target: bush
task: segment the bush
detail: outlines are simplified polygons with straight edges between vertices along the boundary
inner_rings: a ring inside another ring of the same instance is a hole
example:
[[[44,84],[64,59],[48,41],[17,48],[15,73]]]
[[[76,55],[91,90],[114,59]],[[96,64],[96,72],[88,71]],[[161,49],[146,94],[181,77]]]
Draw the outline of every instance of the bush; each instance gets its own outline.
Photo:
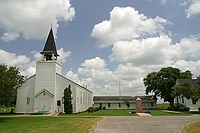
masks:
[[[89,107],[87,110],[88,113],[92,113],[96,111],[95,110],[94,107]]]
[[[198,109],[200,112],[200,107]]]
[[[99,110],[102,110],[102,107],[100,105]]]
[[[132,111],[131,114],[135,114],[136,112],[137,111]]]
[[[95,107],[95,111],[99,111],[101,109],[99,107]]]
[[[189,111],[191,109],[188,107],[180,107],[180,111]]]
[[[103,110],[107,109],[105,108],[107,107],[103,107]]]
[[[178,104],[173,105],[169,107],[168,106],[168,110],[175,111],[189,111],[190,109],[191,108],[187,107],[184,105],[178,103]]]

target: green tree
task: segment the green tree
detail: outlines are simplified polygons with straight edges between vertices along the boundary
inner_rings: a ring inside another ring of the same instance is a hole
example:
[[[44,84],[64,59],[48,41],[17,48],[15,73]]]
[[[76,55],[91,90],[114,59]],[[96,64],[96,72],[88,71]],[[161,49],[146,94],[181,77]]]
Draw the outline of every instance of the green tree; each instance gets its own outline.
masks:
[[[190,71],[182,72],[177,68],[169,67],[165,67],[167,68],[161,68],[160,71],[156,72],[152,72],[150,73],[143,79],[145,87],[146,87],[146,94],[148,94],[152,92],[154,92],[155,96],[159,96],[166,101],[167,101],[172,105],[174,104],[174,100],[173,87],[176,83],[176,81],[181,75],[181,78],[191,78],[191,73]]]
[[[186,82],[182,84],[183,85],[178,84],[172,87],[173,91],[173,93],[174,97],[178,97],[183,96],[187,98],[188,99],[190,99],[194,92],[193,91],[191,88],[191,86],[189,82]]]
[[[200,98],[200,77],[197,77],[197,83],[195,84],[190,84],[190,82],[186,80],[183,84],[180,85],[180,84],[175,85],[173,88],[174,92],[173,90],[173,93],[175,97],[179,97],[180,99],[180,96],[187,97],[185,98],[190,99],[194,102],[197,102]]]
[[[11,106],[16,105],[17,91],[18,88],[21,87],[25,80],[25,77],[21,75],[19,69],[15,67],[9,67],[9,68],[5,65],[0,65],[0,105]]]
[[[68,89],[67,87],[64,91],[64,112],[67,114],[72,114],[73,112],[72,104],[72,100],[71,93],[72,95],[71,87],[69,84]]]

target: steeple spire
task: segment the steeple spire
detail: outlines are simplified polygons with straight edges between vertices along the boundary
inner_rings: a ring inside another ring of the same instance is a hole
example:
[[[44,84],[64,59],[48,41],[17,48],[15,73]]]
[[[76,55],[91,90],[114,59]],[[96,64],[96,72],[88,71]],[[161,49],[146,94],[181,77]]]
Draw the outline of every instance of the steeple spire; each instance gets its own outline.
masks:
[[[52,27],[52,25],[47,39],[43,50],[41,53],[44,57],[45,60],[46,58],[46,61],[51,60],[57,60],[57,56],[59,56],[57,53],[57,49],[56,48],[53,32]]]

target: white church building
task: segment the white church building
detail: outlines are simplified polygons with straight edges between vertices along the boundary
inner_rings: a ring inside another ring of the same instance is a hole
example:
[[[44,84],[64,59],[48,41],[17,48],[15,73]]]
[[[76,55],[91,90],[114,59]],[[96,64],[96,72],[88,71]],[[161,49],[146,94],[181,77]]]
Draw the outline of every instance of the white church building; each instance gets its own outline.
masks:
[[[43,50],[41,53],[43,56],[43,60],[41,61],[36,62],[36,74],[28,78],[22,86],[22,87],[18,89],[17,94],[16,113],[21,114],[27,113],[46,112],[50,113],[63,112],[64,114],[64,98],[63,100],[64,93],[64,89],[70,85],[71,86],[72,96],[73,100],[72,98],[73,113],[76,113],[85,111],[90,107],[92,106],[92,91],[89,90],[85,87],[61,75],[61,69],[62,67],[60,63],[58,63],[57,58],[58,56],[56,47],[52,28],[51,28],[46,42]]]

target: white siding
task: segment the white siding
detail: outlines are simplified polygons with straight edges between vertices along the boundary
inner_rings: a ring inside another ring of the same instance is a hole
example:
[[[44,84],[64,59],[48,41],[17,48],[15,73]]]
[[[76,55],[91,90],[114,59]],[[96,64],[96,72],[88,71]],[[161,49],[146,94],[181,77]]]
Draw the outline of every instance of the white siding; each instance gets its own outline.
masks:
[[[77,113],[80,112],[85,111],[90,107],[92,106],[92,92],[72,81],[68,79],[61,75],[61,65],[55,61],[40,61],[36,63],[36,75],[35,75],[28,79],[26,81],[20,89],[18,89],[17,98],[16,112],[19,113],[30,113],[40,111],[45,111],[54,113],[55,112],[64,112],[64,105],[62,101],[63,99],[64,94],[64,89],[70,85],[71,86],[72,96],[73,113]],[[61,102],[61,106],[57,107],[57,101],[60,100]],[[30,98],[30,104],[27,104],[27,98]]]
[[[22,86],[22,87],[17,90],[17,96],[16,109],[16,113],[26,113],[33,112],[34,108],[34,96],[35,80],[35,75],[27,79],[23,85]],[[27,102],[27,98],[30,98],[30,103],[28,106]]]
[[[64,94],[64,89],[69,86],[70,83],[72,93],[72,97],[73,113],[77,113],[80,112],[85,111],[90,107],[92,106],[90,101],[90,104],[87,104],[86,101],[86,93],[88,96],[89,94],[91,98],[92,96],[92,92],[91,92],[83,87],[79,85],[72,81],[71,81],[59,74],[57,74],[56,86],[56,90],[57,100],[62,98],[64,96],[63,92]],[[64,104],[62,104],[62,108],[64,113]],[[92,100],[92,98],[89,99]]]

